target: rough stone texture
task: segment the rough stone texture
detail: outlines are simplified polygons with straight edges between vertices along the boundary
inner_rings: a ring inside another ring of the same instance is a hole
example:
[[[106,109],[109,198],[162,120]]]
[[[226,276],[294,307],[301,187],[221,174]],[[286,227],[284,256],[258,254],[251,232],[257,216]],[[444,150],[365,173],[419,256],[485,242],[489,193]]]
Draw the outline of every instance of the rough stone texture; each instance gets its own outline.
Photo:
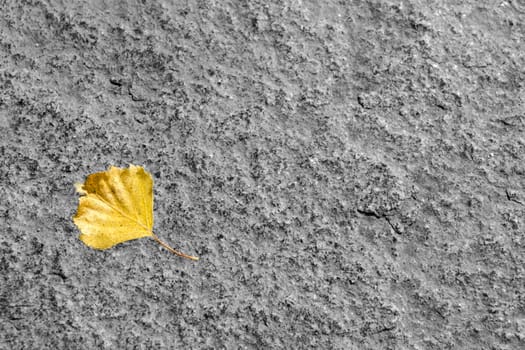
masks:
[[[0,335],[0,349],[525,349],[525,0],[500,1],[360,1],[137,1],[5,0],[1,2],[0,25]],[[71,218],[78,204],[73,185],[90,173],[131,163],[145,166],[155,177],[155,233],[182,251],[202,257],[199,263],[178,259],[149,239],[131,241],[106,251],[93,251],[82,244]]]

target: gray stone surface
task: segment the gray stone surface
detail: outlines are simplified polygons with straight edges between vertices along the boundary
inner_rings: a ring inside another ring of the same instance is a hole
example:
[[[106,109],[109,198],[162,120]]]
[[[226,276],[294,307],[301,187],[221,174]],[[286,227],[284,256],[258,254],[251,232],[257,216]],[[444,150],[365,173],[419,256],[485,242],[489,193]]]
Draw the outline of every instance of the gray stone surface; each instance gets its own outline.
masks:
[[[15,0],[0,3],[0,349],[525,349],[525,1],[358,1],[105,1]],[[202,257],[198,264],[172,255],[149,239],[132,241],[103,252],[84,247],[72,220],[78,202],[73,185],[90,173],[131,163],[146,166],[155,179],[155,233],[178,249]]]

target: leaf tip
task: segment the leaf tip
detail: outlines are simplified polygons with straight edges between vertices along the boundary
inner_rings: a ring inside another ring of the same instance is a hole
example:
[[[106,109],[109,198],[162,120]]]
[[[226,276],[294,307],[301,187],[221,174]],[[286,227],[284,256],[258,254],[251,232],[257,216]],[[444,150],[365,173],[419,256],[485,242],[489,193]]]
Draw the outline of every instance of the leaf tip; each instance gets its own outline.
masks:
[[[83,185],[85,185],[81,183],[77,183],[74,185],[77,192],[78,193],[81,195],[85,195],[88,193],[84,190]]]

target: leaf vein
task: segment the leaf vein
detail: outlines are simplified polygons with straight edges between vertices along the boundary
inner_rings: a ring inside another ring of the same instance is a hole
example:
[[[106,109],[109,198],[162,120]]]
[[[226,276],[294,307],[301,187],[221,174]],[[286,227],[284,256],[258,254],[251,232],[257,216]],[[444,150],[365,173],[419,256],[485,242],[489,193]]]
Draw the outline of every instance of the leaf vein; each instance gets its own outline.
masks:
[[[116,208],[109,203],[107,202],[97,194],[95,193],[92,194],[98,199],[98,200],[106,205],[110,208],[118,213],[122,216],[137,224],[139,226],[143,228],[148,232],[153,232],[150,230],[137,220],[131,217],[122,211],[117,208]]]

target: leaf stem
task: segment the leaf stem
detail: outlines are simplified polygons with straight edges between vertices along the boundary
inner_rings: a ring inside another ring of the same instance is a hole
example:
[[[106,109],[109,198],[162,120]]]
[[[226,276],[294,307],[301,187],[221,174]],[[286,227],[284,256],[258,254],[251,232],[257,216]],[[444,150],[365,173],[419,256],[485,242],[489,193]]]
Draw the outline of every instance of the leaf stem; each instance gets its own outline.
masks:
[[[194,261],[198,261],[199,259],[199,257],[191,256],[178,251],[173,248],[163,241],[161,240],[153,233],[152,235],[153,239],[163,247],[172,253],[177,255]]]

